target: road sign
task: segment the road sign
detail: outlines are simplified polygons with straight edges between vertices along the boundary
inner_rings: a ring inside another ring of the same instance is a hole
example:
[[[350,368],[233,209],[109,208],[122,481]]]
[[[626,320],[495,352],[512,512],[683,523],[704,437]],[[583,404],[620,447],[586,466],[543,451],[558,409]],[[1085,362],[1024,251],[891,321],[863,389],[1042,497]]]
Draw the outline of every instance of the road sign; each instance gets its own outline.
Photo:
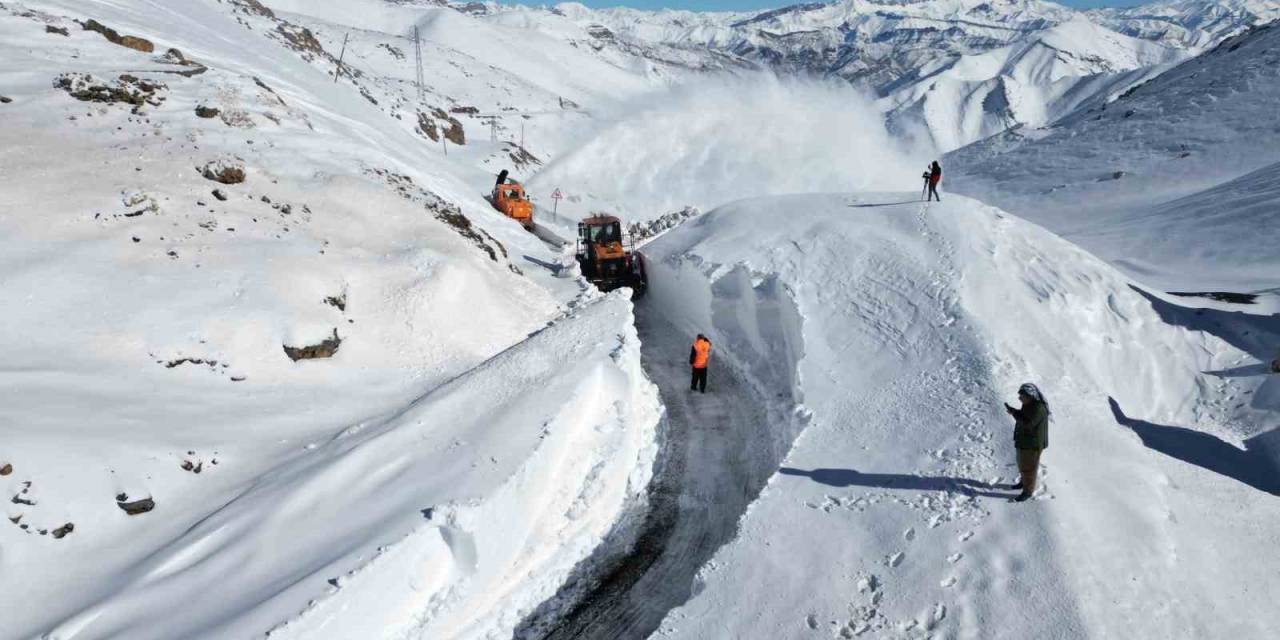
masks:
[[[557,187],[551,196],[554,200],[559,200],[563,198],[563,197],[562,193]]]
[[[563,195],[559,188],[556,188],[551,196],[554,201],[553,206],[553,217],[558,220],[558,204],[559,200],[563,198]]]

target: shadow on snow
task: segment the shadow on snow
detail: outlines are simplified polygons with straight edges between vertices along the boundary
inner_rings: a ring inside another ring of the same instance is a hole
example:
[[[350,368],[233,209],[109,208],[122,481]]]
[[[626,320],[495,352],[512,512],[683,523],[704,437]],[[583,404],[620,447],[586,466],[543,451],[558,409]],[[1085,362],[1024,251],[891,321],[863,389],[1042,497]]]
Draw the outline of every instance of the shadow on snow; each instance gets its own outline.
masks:
[[[1280,467],[1273,456],[1280,453],[1280,449],[1273,449],[1275,442],[1268,443],[1263,441],[1280,439],[1280,429],[1256,436],[1245,441],[1243,450],[1210,434],[1186,428],[1160,425],[1126,416],[1114,398],[1109,398],[1110,409],[1118,423],[1134,431],[1141,439],[1145,446],[1166,455],[1230,478],[1272,495],[1280,495]]]
[[[981,497],[1010,498],[1010,494],[989,491],[1003,487],[970,479],[939,476],[926,476],[899,474],[865,473],[850,469],[839,469],[823,468],[810,470],[782,467],[778,472],[785,475],[809,477],[816,482],[835,487],[860,486],[904,490],[954,492]]]

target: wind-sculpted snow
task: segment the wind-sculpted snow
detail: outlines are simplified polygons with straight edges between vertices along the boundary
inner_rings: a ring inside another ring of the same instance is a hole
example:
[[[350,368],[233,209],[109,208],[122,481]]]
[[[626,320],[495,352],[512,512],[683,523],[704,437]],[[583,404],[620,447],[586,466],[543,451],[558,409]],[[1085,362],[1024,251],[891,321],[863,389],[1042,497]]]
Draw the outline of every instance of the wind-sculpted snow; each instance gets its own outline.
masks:
[[[560,210],[603,210],[617,212],[630,219],[643,220],[688,206],[709,208],[725,202],[762,195],[895,185],[905,189],[917,183],[928,156],[912,157],[888,136],[870,102],[855,90],[835,84],[778,79],[763,75],[735,81],[710,81],[648,96],[614,113],[601,115],[605,122],[574,151],[556,160],[529,182],[533,189],[547,192],[560,185],[568,198]]]

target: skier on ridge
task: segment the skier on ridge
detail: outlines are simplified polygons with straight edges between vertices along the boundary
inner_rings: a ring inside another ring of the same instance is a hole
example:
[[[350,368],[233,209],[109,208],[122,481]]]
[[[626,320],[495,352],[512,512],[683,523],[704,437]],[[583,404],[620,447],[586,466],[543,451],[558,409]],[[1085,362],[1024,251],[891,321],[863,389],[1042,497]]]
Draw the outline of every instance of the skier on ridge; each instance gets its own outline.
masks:
[[[705,394],[707,381],[707,371],[711,349],[711,341],[702,334],[698,334],[691,348],[689,359],[692,371],[691,390],[697,390]]]
[[[1037,487],[1037,479],[1039,463],[1042,452],[1048,445],[1048,425],[1051,412],[1042,392],[1033,383],[1025,383],[1018,389],[1018,397],[1021,405],[1018,409],[1005,403],[1006,411],[1015,418],[1014,441],[1017,452],[1017,464],[1020,474],[1020,481],[1011,488],[1022,490],[1015,500],[1021,502],[1031,498]]]

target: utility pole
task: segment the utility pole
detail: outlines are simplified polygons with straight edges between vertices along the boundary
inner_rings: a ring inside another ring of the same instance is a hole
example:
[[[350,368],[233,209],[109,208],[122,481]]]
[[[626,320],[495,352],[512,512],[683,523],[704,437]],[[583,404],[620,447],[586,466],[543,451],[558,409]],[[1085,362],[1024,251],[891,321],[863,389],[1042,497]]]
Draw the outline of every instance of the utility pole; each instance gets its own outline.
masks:
[[[498,143],[497,124],[497,120],[496,116],[490,117],[491,138],[491,142]]]
[[[446,137],[442,135],[441,138],[442,146],[444,150],[444,155],[446,156],[448,155],[447,148],[447,139]]]
[[[344,35],[344,40],[338,61],[335,73],[335,84],[337,83],[338,79],[342,72],[343,64],[343,60],[345,55],[345,51],[349,38],[349,33]]]
[[[522,120],[521,127],[520,146],[523,151],[525,147],[525,133],[524,135],[525,125]]]
[[[424,71],[419,30],[415,25],[414,30],[415,53],[416,61],[416,81],[418,97],[420,102],[424,99]]]

